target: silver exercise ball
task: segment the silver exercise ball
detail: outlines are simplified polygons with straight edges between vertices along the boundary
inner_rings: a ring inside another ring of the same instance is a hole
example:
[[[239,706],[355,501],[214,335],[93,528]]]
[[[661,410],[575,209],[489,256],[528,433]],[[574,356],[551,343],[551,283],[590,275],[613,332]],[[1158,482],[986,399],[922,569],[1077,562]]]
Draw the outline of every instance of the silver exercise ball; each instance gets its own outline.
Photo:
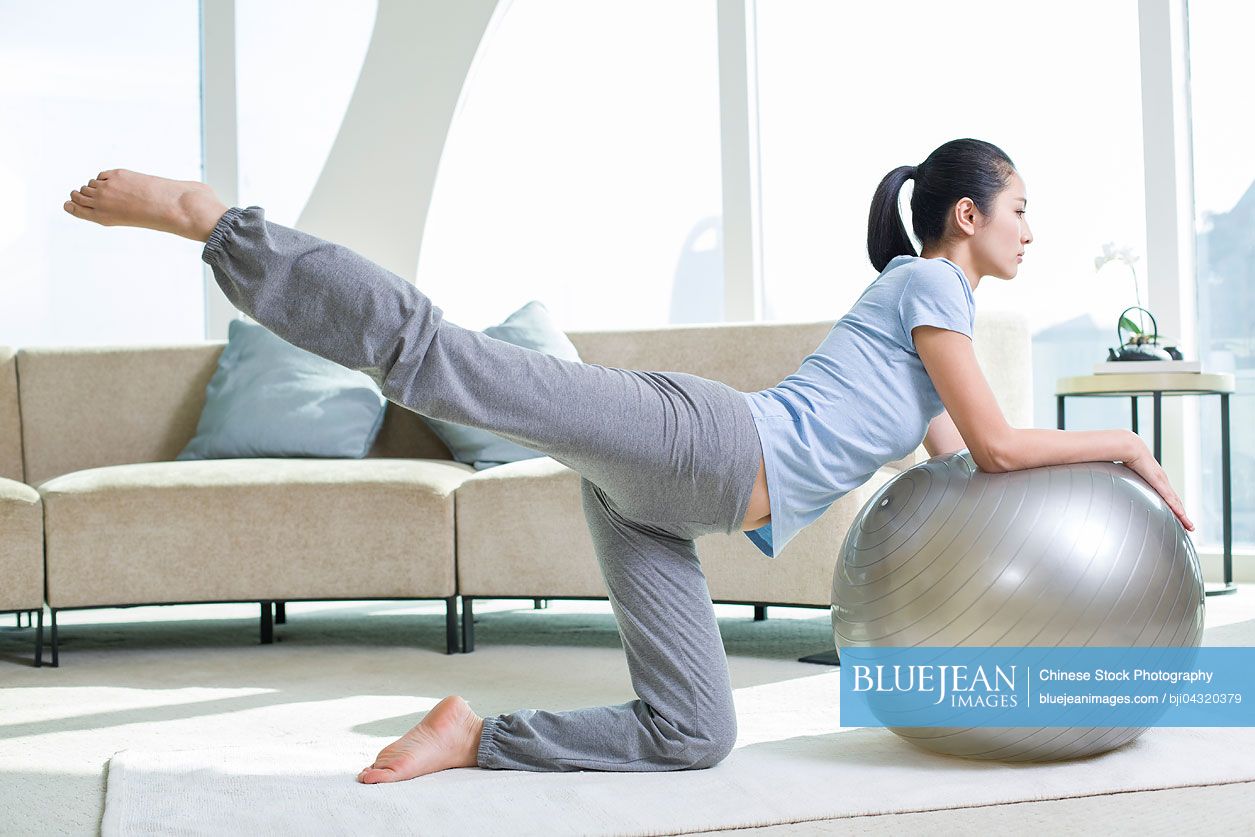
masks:
[[[842,545],[832,590],[832,624],[837,649],[873,646],[1014,646],[1199,647],[1204,625],[1204,590],[1197,552],[1182,526],[1163,499],[1139,475],[1120,463],[1092,462],[990,474],[980,471],[967,451],[932,458],[896,475],[876,492],[856,517]],[[962,757],[1014,762],[1071,759],[1108,751],[1138,737],[1147,727],[1135,728],[995,728],[889,727],[894,733],[925,749]]]

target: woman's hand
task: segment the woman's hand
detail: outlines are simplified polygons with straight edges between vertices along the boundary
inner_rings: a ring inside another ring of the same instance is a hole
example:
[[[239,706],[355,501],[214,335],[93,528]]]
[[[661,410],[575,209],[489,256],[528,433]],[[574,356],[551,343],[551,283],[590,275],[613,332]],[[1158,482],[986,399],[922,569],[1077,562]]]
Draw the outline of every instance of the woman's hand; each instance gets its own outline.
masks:
[[[1142,477],[1151,487],[1159,493],[1187,531],[1194,531],[1195,527],[1186,515],[1182,502],[1171,486],[1164,470],[1154,458],[1146,444],[1138,435],[1128,431],[1131,440],[1129,453],[1123,463]]]

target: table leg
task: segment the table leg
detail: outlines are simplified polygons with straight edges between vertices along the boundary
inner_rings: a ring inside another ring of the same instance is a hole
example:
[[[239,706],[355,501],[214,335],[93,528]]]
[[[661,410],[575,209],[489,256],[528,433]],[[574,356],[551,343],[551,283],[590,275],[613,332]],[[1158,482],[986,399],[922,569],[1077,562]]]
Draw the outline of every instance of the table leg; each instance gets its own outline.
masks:
[[[1138,396],[1131,396],[1131,424],[1132,432],[1136,434],[1139,432]]]
[[[1156,461],[1162,464],[1162,440],[1161,427],[1162,405],[1162,394],[1159,390],[1153,393],[1153,454]]]
[[[1231,454],[1229,396],[1227,393],[1220,393],[1221,403],[1221,446],[1222,492],[1222,538],[1223,584],[1218,588],[1204,591],[1206,596],[1236,593],[1237,587],[1233,582],[1232,563],[1231,475]]]
[[[1232,581],[1232,531],[1231,508],[1231,469],[1229,395],[1222,392],[1221,397],[1222,512],[1223,552],[1223,578],[1227,587]]]
[[[1065,396],[1061,395],[1057,395],[1057,429],[1061,430],[1065,429],[1065,413],[1064,400]]]

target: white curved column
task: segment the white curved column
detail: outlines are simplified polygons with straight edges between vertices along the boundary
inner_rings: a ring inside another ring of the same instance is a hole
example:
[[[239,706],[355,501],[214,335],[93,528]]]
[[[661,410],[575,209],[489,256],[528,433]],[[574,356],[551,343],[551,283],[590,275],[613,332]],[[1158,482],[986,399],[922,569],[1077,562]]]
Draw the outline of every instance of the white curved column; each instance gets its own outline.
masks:
[[[411,280],[416,274],[421,243],[441,155],[468,75],[498,6],[498,0],[379,0],[374,30],[358,82],[334,144],[297,226],[302,230],[351,248],[401,276]]]

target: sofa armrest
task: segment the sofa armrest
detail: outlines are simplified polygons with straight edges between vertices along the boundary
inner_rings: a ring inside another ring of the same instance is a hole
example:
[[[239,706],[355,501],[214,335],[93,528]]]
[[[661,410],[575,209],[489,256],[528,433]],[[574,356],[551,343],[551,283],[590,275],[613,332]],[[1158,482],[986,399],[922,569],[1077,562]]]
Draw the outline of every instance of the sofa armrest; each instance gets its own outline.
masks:
[[[4,432],[0,434],[0,477],[24,482],[25,478],[22,451],[22,439],[21,416],[19,407],[16,350],[6,346],[0,346],[0,428],[4,428]]]
[[[44,599],[44,521],[42,499],[35,489],[23,483],[5,478],[0,479],[0,576],[5,581],[0,588],[0,612],[22,609],[37,609],[42,607]]]

